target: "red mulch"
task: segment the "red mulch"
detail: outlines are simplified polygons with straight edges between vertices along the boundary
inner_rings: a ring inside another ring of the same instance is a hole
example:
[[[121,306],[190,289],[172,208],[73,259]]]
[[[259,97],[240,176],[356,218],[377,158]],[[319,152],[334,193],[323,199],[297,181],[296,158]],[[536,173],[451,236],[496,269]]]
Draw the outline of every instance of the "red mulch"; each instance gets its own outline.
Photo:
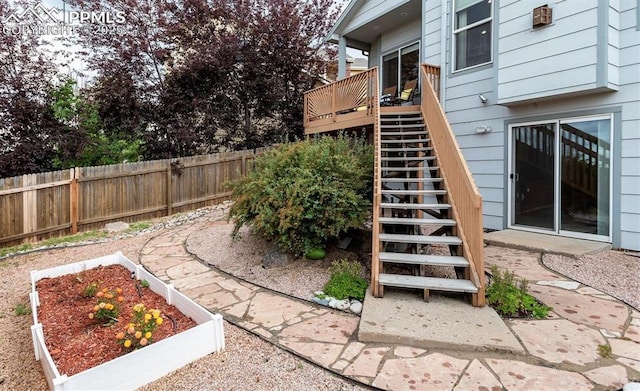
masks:
[[[40,303],[38,310],[38,319],[42,325],[47,347],[60,373],[70,376],[111,360],[130,352],[118,344],[115,337],[130,321],[133,306],[138,303],[143,303],[147,309],[160,309],[164,321],[153,334],[154,343],[172,335],[186,330],[197,325],[192,319],[184,315],[175,307],[167,304],[163,297],[146,288],[137,289],[138,280],[131,278],[131,271],[120,265],[112,265],[88,270],[80,273],[39,280],[37,286]],[[105,326],[103,321],[89,318],[89,314],[98,301],[97,297],[85,297],[85,289],[93,282],[97,283],[99,290],[106,288],[112,290],[121,287],[124,300],[120,305],[120,313],[117,324]],[[176,321],[176,330],[171,319]]]

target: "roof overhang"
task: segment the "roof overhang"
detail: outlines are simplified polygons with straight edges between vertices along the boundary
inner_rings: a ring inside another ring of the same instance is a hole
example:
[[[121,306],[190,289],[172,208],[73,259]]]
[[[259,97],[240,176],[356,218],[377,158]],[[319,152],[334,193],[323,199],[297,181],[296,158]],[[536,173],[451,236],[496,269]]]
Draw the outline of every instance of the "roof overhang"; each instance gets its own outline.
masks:
[[[346,37],[347,42],[347,46],[362,50],[369,50],[371,45],[378,37],[386,32],[397,28],[421,15],[422,9],[422,0],[411,0],[389,1],[382,3],[389,6],[376,14],[372,9],[369,16],[365,18],[359,17],[362,21],[356,25],[351,22],[357,14],[362,6],[368,0],[352,0],[345,9],[334,26],[324,40],[331,43],[337,43],[340,36]]]

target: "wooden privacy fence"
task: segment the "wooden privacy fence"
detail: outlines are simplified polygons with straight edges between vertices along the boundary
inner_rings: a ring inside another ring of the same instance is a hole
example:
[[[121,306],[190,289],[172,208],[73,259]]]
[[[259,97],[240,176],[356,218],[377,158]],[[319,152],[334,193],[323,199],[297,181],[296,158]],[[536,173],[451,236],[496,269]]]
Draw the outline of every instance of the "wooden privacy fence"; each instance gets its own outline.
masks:
[[[222,185],[226,182],[244,177],[252,166],[253,159],[268,148],[254,150],[225,153],[106,166],[86,167],[0,179],[0,245],[11,245],[30,240],[39,240],[49,237],[102,228],[105,223],[119,220],[133,222],[164,216],[218,203],[229,198],[232,193]]]

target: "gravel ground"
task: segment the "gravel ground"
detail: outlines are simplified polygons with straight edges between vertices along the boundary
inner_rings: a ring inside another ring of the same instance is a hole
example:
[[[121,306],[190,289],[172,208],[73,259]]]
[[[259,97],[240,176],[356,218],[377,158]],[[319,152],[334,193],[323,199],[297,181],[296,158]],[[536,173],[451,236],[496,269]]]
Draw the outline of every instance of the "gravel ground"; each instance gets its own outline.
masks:
[[[45,250],[0,259],[0,390],[44,390],[47,386],[39,361],[34,360],[30,331],[32,316],[15,316],[14,310],[18,304],[29,305],[28,296],[30,289],[29,272],[121,251],[135,262],[146,242],[160,230],[170,228],[206,214],[207,209],[168,220],[160,221],[152,227],[140,233],[116,236],[109,241],[84,246]],[[226,350],[220,354],[212,354],[146,386],[142,390],[301,390],[366,390],[284,351],[241,329],[226,322]],[[195,233],[189,239],[187,248],[209,262],[237,276],[298,297],[309,299],[312,292],[323,286],[329,276],[327,270],[331,260],[343,257],[354,259],[354,254],[345,252],[331,253],[328,260],[312,261],[290,259],[281,266],[263,268],[263,255],[270,247],[253,237],[244,228],[242,241],[231,242],[229,235],[232,226],[221,223]],[[542,260],[548,267],[576,280],[623,300],[640,309],[640,258],[629,253],[610,251],[605,253],[584,257],[578,260],[554,255],[545,255]]]
[[[578,259],[550,254],[545,254],[542,259],[544,265],[574,280],[606,293],[640,310],[640,253],[611,250],[597,254],[584,256]]]
[[[47,384],[40,363],[35,360],[31,340],[30,327],[32,323],[32,315],[15,316],[14,310],[18,304],[29,306],[28,294],[31,290],[29,272],[110,254],[120,251],[131,260],[138,263],[138,254],[148,240],[152,238],[155,232],[166,227],[172,227],[202,215],[202,212],[160,222],[141,234],[124,235],[115,240],[77,247],[66,247],[23,254],[0,259],[0,390],[46,390]],[[315,390],[363,390],[367,389],[334,375],[264,341],[256,336],[225,322],[226,350],[220,354],[211,354],[142,388],[144,390]]]

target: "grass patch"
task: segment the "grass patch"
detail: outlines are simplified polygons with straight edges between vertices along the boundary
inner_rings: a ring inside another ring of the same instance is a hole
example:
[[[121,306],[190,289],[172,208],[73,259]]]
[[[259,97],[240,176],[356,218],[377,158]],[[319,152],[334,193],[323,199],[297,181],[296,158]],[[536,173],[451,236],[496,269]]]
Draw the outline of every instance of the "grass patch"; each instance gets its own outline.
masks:
[[[598,354],[603,358],[610,358],[612,354],[612,350],[610,345],[606,344],[602,344],[604,345],[598,345]]]
[[[545,305],[537,301],[534,297],[527,293],[528,282],[526,279],[516,280],[514,274],[506,270],[502,273],[496,265],[491,265],[491,272],[494,281],[486,288],[486,295],[487,301],[502,317],[531,317],[537,319],[544,319],[552,308]]]
[[[31,307],[22,303],[20,303],[15,306],[14,310],[14,314],[17,316],[22,316],[31,314]]]
[[[131,223],[129,227],[126,231],[128,233],[139,231],[141,231],[149,228],[152,226],[151,222],[146,221],[144,222]]]
[[[14,246],[2,248],[0,248],[0,257],[3,257],[10,254],[18,252],[31,250],[33,247],[33,245],[29,243],[24,243],[26,244],[22,244]],[[4,262],[0,265],[3,267],[9,266],[8,262]]]
[[[324,287],[323,291],[326,295],[334,297],[339,300],[354,298],[361,301],[364,299],[367,287],[367,281],[359,276],[361,267],[360,263],[356,261],[349,261],[344,259],[333,262],[331,268],[331,278]]]

